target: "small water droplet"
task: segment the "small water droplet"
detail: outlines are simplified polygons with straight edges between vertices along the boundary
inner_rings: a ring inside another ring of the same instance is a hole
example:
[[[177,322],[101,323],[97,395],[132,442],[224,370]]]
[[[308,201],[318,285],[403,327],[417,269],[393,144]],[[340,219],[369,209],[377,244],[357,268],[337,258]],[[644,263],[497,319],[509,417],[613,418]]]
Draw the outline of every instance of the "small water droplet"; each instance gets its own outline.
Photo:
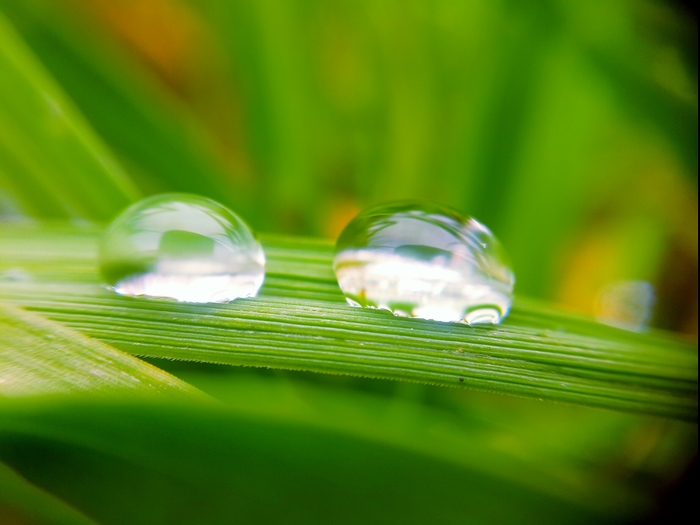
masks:
[[[362,213],[350,222],[338,239],[333,266],[340,287],[350,305],[390,310],[396,314],[442,321],[460,321],[469,324],[500,323],[510,310],[515,279],[500,244],[487,227],[472,218],[466,219],[451,209],[432,204],[398,203],[376,207]]]
[[[30,272],[27,271],[22,268],[10,268],[1,272],[0,273],[0,281],[13,282],[28,282],[32,280],[32,276]]]
[[[147,198],[131,206],[112,222],[103,235],[100,244],[100,269],[107,283],[119,294],[133,296],[167,297],[186,302],[228,302],[240,297],[254,297],[264,281],[265,257],[261,246],[250,229],[236,214],[211,199],[189,194],[164,194]]]
[[[651,319],[656,299],[655,290],[651,283],[644,281],[618,281],[603,287],[598,294],[596,309],[597,319],[601,322],[627,330],[640,332],[646,330]]]

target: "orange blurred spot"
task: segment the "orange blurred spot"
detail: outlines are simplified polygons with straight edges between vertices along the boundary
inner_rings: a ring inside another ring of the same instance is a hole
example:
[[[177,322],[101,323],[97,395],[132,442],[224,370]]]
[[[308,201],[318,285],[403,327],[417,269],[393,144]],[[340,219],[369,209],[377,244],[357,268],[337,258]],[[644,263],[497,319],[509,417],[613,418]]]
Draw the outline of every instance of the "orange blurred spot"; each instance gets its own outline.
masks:
[[[596,232],[583,239],[579,239],[573,253],[569,253],[565,265],[566,269],[563,280],[558,291],[558,301],[580,312],[591,314],[595,314],[595,308],[598,292],[604,285],[610,281],[616,270],[617,260],[614,241]]]
[[[95,19],[102,23],[125,43],[132,48],[170,85],[175,88],[181,88],[186,81],[189,51],[204,33],[204,29],[192,11],[179,2],[171,0],[84,0],[82,4],[83,9]]]
[[[333,239],[337,238],[345,227],[352,219],[358,215],[360,209],[355,201],[346,197],[341,199],[337,198],[332,200],[325,214],[323,214],[324,220],[322,231],[323,235]]]
[[[228,75],[227,62],[214,33],[205,20],[185,2],[178,0],[75,0],[75,4],[69,4],[77,10],[97,32],[105,33],[107,42],[111,40],[127,50],[148,70],[154,73],[168,90],[172,91],[196,118],[206,131],[206,139],[197,145],[219,160],[237,184],[249,187],[253,184],[253,168],[246,149],[244,124],[238,94]]]

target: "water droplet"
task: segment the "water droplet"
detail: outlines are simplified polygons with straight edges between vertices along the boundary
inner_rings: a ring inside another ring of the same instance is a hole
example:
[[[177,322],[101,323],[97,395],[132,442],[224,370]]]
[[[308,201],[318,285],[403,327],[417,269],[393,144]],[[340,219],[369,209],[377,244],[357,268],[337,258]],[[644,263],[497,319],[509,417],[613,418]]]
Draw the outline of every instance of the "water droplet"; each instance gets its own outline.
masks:
[[[607,324],[631,331],[645,331],[652,316],[656,298],[653,285],[645,281],[618,281],[603,287],[598,294],[596,312],[598,320]]]
[[[474,219],[466,219],[451,209],[432,204],[398,203],[376,207],[362,213],[350,222],[338,239],[333,265],[339,285],[350,305],[391,310],[394,314],[443,321],[461,321],[468,324],[497,323],[503,320],[510,310],[515,277],[508,266],[504,251],[489,229]]]
[[[10,268],[0,273],[0,281],[15,282],[28,282],[32,280],[32,276],[31,273],[21,268]]]
[[[105,280],[119,295],[165,297],[187,302],[227,302],[240,297],[254,297],[264,281],[265,258],[261,246],[248,226],[232,211],[212,200],[200,196],[185,194],[164,194],[147,198],[133,205],[116,218],[103,234],[100,245],[100,267]]]

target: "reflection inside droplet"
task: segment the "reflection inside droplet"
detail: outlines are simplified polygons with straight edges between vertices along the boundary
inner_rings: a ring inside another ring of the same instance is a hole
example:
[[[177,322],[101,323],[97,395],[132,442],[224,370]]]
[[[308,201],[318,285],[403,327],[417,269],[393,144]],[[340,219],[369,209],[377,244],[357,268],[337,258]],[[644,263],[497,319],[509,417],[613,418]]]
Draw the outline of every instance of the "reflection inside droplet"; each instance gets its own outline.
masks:
[[[398,315],[444,321],[461,321],[471,324],[498,323],[508,314],[511,305],[514,278],[500,244],[486,227],[475,220],[462,218],[454,211],[434,205],[404,203],[373,208],[359,215],[344,230],[337,242],[334,268],[339,285],[351,305],[387,309]]]
[[[227,302],[240,297],[251,297],[256,295],[263,282],[265,260],[262,248],[247,225],[235,214],[223,206],[209,199],[187,194],[167,194],[148,198],[132,206],[116,219],[104,233],[100,246],[100,263],[103,276],[117,293],[132,296],[166,297],[188,302]]]

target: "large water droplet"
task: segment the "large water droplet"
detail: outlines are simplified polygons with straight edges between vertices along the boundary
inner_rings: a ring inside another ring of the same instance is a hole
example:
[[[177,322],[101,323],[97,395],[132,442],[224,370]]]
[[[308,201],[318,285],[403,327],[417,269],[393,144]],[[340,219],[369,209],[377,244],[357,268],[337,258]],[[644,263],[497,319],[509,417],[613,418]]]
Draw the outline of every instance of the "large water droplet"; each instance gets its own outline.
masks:
[[[498,323],[505,318],[510,309],[515,278],[507,263],[507,258],[500,244],[487,227],[472,218],[466,220],[453,210],[434,204],[399,203],[375,207],[362,213],[350,222],[337,240],[334,268],[339,285],[351,305],[390,310],[397,315],[444,321],[461,321],[469,324]]]
[[[254,297],[264,281],[265,256],[262,249],[251,230],[236,214],[211,199],[189,194],[164,194],[147,198],[131,206],[115,219],[104,233],[100,245],[100,267],[105,280],[119,294],[131,296],[167,297],[186,302],[227,302],[240,297]]]

